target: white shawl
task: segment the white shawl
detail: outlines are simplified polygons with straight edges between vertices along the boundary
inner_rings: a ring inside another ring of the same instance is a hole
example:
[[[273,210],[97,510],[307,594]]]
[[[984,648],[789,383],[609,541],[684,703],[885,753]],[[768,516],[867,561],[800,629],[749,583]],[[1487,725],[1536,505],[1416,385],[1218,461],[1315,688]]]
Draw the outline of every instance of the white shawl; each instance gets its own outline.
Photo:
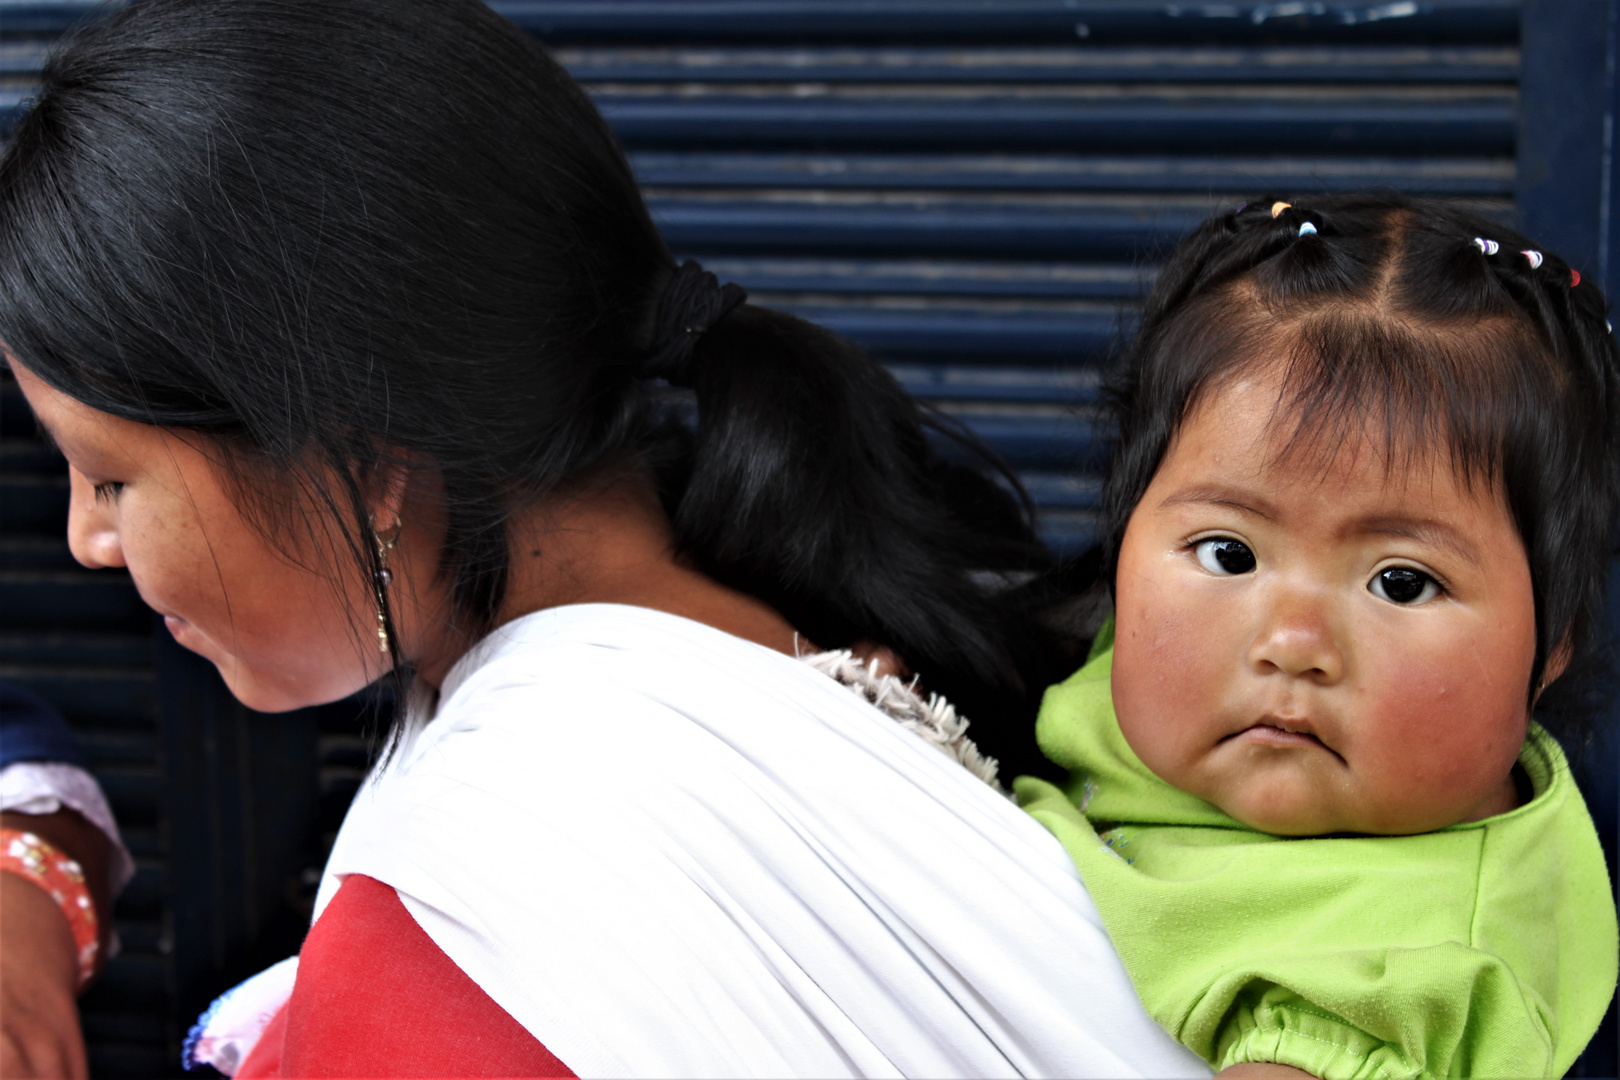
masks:
[[[346,874],[365,874],[395,887],[407,909],[445,954],[579,1076],[979,1076],[1209,1076],[1208,1068],[1155,1025],[1141,1006],[1064,849],[1045,829],[960,765],[812,666],[689,620],[632,606],[586,605],[542,611],[507,624],[460,661],[444,682],[436,714],[418,723],[360,791],[339,835],[317,901],[317,918]]]

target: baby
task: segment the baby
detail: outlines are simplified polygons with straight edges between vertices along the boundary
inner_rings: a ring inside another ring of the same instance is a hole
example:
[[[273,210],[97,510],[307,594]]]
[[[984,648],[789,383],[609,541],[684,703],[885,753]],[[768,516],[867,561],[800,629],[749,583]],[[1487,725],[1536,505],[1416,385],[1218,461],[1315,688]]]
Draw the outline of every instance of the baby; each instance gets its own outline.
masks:
[[[1047,693],[1037,729],[1044,752],[1072,772],[1066,789],[1024,777],[1016,794],[1073,856],[1145,1004],[1167,1030],[1219,1070],[1323,1077],[1562,1076],[1592,1036],[1615,989],[1618,944],[1613,893],[1593,826],[1558,745],[1529,716],[1541,692],[1594,640],[1620,495],[1620,363],[1600,292],[1558,258],[1468,212],[1386,194],[1254,203],[1207,222],[1171,256],[1150,297],[1117,404],[1120,437],[1104,508],[1115,608],[1082,671]]]

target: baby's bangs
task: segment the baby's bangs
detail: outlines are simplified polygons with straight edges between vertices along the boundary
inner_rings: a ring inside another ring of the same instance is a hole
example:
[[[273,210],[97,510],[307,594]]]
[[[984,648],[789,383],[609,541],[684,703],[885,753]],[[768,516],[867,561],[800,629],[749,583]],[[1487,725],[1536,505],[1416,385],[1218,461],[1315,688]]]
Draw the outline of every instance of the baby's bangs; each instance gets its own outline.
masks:
[[[1274,423],[1289,427],[1277,458],[1301,458],[1324,473],[1344,446],[1357,446],[1377,452],[1387,475],[1403,475],[1443,454],[1450,468],[1466,487],[1500,485],[1506,473],[1521,473],[1533,459],[1545,459],[1549,439],[1558,439],[1542,418],[1563,412],[1566,388],[1526,325],[1506,319],[1471,325],[1466,333],[1444,327],[1418,326],[1341,307],[1276,327],[1268,348],[1248,349],[1229,374],[1275,365],[1281,380]]]

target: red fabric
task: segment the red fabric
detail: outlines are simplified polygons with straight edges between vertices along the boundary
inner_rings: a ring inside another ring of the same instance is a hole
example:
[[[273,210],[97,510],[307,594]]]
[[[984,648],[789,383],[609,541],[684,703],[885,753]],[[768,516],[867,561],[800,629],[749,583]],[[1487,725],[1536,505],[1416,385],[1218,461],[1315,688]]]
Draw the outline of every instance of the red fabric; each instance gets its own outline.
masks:
[[[238,1077],[569,1077],[575,1075],[496,1003],[447,957],[411,917],[393,888],[363,876],[348,876],[304,942],[292,996],[238,1072]]]
[[[284,1004],[267,1025],[258,1042],[234,1074],[235,1080],[263,1080],[281,1077],[281,1061],[286,1028],[288,1007]]]

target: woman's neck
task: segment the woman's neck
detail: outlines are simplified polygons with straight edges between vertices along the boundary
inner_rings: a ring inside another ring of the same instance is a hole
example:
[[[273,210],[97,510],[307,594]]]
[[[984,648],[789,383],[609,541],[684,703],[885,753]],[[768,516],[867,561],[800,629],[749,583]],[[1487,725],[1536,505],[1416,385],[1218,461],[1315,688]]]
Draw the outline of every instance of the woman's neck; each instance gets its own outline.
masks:
[[[800,645],[793,627],[767,603],[716,582],[676,557],[672,528],[651,485],[637,477],[588,487],[570,495],[556,497],[515,513],[508,527],[510,561],[505,599],[496,618],[497,626],[533,612],[569,604],[606,603],[644,607],[681,616],[792,655]],[[449,594],[439,581],[416,594],[415,633],[405,634],[418,677],[437,688],[453,664],[475,641],[455,631],[447,614]]]

